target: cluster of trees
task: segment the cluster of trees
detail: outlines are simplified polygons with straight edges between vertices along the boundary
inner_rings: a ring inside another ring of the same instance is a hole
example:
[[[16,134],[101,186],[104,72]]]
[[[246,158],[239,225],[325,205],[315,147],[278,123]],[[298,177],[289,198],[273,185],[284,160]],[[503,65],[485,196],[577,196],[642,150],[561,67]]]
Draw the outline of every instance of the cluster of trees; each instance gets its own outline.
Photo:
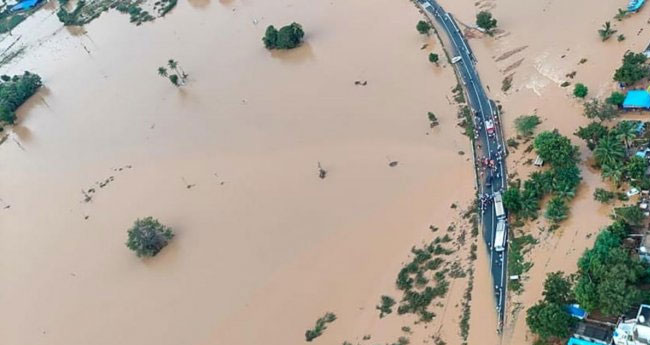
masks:
[[[642,53],[638,53],[626,52],[622,61],[622,66],[616,70],[613,78],[614,80],[626,85],[631,85],[648,76],[650,72],[650,67],[646,63],[647,57]]]
[[[571,328],[576,322],[564,309],[564,305],[574,300],[572,289],[572,276],[564,276],[563,272],[554,272],[548,274],[544,284],[543,299],[533,306],[528,309],[526,320],[528,326],[530,330],[544,340],[565,338],[569,336]]]
[[[537,171],[532,173],[522,186],[510,186],[503,195],[503,202],[508,211],[519,219],[533,219],[537,218],[540,207],[539,203],[545,195],[552,193],[553,197],[548,204],[545,214],[546,218],[557,224],[568,217],[568,210],[567,201],[574,197],[581,179],[581,173],[577,165],[579,158],[578,148],[572,144],[568,138],[560,134],[556,130],[542,132],[534,139],[534,147],[539,157],[551,165],[551,169],[544,172]]]
[[[128,238],[126,243],[127,247],[135,252],[138,257],[152,257],[158,254],[169,242],[174,236],[172,229],[162,224],[157,220],[151,217],[146,217],[146,218],[136,220],[133,226],[128,231]]]
[[[169,58],[167,66],[173,73],[169,74],[167,67],[162,67],[162,66],[158,68],[158,73],[161,77],[166,78],[175,86],[179,87],[185,85],[186,81],[189,76],[180,66],[178,62]]]
[[[12,77],[5,75],[0,76],[0,123],[10,124],[14,124],[16,119],[15,111],[28,99],[33,95],[42,84],[41,78],[36,74],[25,71],[23,75],[15,75]]]
[[[491,35],[492,33],[492,29],[494,29],[497,25],[497,20],[493,18],[491,13],[487,11],[482,11],[477,14],[476,19],[476,23],[479,28],[484,29],[487,33]]]
[[[578,271],[573,291],[577,302],[589,312],[597,310],[606,315],[616,316],[628,310],[632,305],[641,301],[643,294],[639,288],[640,284],[647,283],[649,276],[647,268],[636,255],[633,255],[621,245],[629,230],[629,225],[623,220],[618,220],[600,232],[593,247],[584,253],[578,262]]]
[[[304,32],[300,24],[294,22],[285,26],[284,26],[278,30],[272,25],[268,26],[266,30],[265,35],[262,40],[267,49],[290,49],[298,47],[301,43],[304,36]]]
[[[650,180],[645,175],[648,164],[646,159],[635,156],[629,157],[628,151],[637,134],[635,121],[621,121],[616,126],[611,129],[597,122],[592,122],[585,127],[581,127],[576,131],[575,135],[586,141],[588,148],[593,150],[596,164],[601,170],[601,174],[603,178],[608,179],[620,186],[625,180],[641,186],[650,186]]]
[[[638,257],[623,246],[623,241],[628,234],[630,227],[629,219],[620,218],[600,232],[592,248],[585,251],[578,261],[578,273],[567,277],[561,272],[550,273],[544,284],[543,299],[527,311],[527,324],[531,331],[537,334],[544,340],[564,338],[569,336],[571,328],[575,322],[563,308],[566,304],[576,303],[589,312],[597,311],[608,316],[617,316],[627,311],[634,305],[649,297],[640,287],[650,282],[650,270]],[[631,208],[638,210],[637,206],[626,208],[633,212]],[[620,213],[619,208],[614,213]]]

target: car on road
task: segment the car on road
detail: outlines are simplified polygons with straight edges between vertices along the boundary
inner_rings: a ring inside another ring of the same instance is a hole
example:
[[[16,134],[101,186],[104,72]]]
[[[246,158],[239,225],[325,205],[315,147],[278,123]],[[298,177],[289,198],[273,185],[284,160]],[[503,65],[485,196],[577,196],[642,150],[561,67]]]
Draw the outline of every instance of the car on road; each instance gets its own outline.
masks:
[[[454,64],[460,61],[461,59],[462,61],[462,57],[460,56],[456,56],[451,59],[451,63]]]

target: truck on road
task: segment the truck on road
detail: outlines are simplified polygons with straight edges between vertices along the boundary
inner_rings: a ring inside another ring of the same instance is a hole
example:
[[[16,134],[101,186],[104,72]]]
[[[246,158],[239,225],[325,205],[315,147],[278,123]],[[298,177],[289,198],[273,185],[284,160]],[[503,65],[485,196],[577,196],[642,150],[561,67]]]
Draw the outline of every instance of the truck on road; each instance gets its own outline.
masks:
[[[496,192],[493,197],[494,203],[494,207],[497,220],[498,219],[505,219],[505,212],[503,204],[502,196],[500,192]]]
[[[494,241],[494,247],[495,251],[500,252],[504,251],[506,244],[506,224],[504,219],[499,219],[497,223]]]

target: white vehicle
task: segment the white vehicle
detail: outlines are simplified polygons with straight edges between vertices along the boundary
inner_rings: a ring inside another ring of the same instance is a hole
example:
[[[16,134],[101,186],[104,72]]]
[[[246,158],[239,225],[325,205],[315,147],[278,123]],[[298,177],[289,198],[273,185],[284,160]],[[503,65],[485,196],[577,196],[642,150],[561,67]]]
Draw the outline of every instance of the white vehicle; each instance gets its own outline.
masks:
[[[506,227],[505,220],[501,219],[497,222],[495,237],[494,238],[494,248],[497,252],[501,252],[504,251],[506,243]]]
[[[487,132],[489,136],[493,136],[495,133],[495,129],[494,122],[491,120],[485,120],[485,127]]]
[[[505,219],[505,211],[503,205],[502,196],[500,192],[496,192],[494,195],[494,204],[495,212],[497,219]]]
[[[637,195],[641,192],[638,189],[633,187],[634,188],[632,188],[626,192],[627,197],[631,197],[635,195]]]
[[[542,167],[544,164],[544,162],[542,158],[538,155],[535,160],[533,164],[538,167]]]
[[[460,56],[456,56],[451,59],[451,63],[454,64],[460,61],[461,59],[462,61],[462,57]]]

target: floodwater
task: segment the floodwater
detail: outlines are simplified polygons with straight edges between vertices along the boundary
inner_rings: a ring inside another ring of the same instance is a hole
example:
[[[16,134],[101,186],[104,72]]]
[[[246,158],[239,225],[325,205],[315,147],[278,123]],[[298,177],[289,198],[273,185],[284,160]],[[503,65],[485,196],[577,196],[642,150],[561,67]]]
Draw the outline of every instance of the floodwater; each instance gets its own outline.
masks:
[[[445,229],[457,212],[449,208],[452,203],[467,204],[474,194],[469,142],[456,125],[456,108],[448,101],[455,82],[450,65],[435,66],[426,61],[429,51],[442,52],[438,42],[416,34],[417,10],[408,1],[214,1],[198,0],[180,3],[167,17],[137,27],[127,22],[129,17],[110,11],[83,29],[61,28],[52,9],[43,9],[0,42],[1,48],[26,46],[24,53],[2,69],[7,75],[29,70],[42,75],[45,87],[20,109],[18,124],[0,147],[0,343],[9,345],[130,344],[296,344],[304,341],[304,332],[328,310],[339,316],[318,341],[336,345],[372,333],[372,342],[394,342],[407,322],[394,315],[380,320],[374,307],[382,294],[393,293],[396,275],[412,245],[431,238],[429,224]],[[126,230],[137,217],[153,216],[176,230],[175,240],[154,259],[139,259],[125,248]],[[260,40],[267,24],[282,25],[295,21],[304,25],[307,43],[294,51],[269,53]],[[188,85],[179,90],[155,73],[171,57],[191,76]],[[435,112],[441,125],[430,130],[426,112]],[[324,180],[318,179],[318,162],[329,172]],[[456,336],[456,312],[446,333]],[[88,203],[81,192],[96,189]]]

